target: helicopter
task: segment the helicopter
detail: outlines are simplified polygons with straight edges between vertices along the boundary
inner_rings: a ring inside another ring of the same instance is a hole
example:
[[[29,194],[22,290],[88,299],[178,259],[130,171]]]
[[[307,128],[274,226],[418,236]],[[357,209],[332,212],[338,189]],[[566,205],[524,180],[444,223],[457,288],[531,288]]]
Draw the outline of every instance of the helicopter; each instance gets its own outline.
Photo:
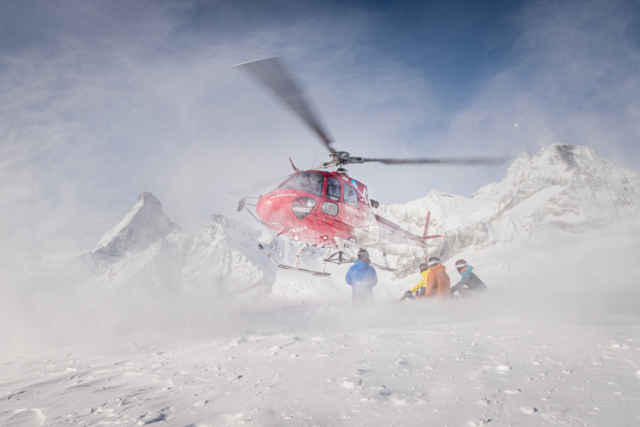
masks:
[[[507,158],[465,158],[443,159],[428,158],[406,159],[356,157],[345,151],[336,151],[332,146],[333,142],[313,111],[298,84],[279,56],[237,64],[269,89],[297,115],[317,136],[329,152],[329,160],[309,170],[298,169],[289,158],[294,172],[267,193],[243,196],[238,205],[238,212],[245,210],[256,220],[277,234],[303,244],[298,249],[293,266],[281,264],[259,243],[258,248],[278,267],[319,276],[331,276],[326,270],[327,263],[341,264],[355,262],[357,251],[362,248],[375,249],[381,252],[384,264],[371,264],[378,268],[387,271],[396,271],[389,266],[387,255],[403,256],[411,252],[419,263],[418,252],[422,252],[424,259],[428,259],[427,240],[445,237],[441,235],[428,235],[430,212],[427,213],[423,235],[416,235],[372,211],[379,206],[379,202],[369,198],[369,191],[365,184],[349,175],[348,165],[373,162],[399,165],[408,164],[498,165],[506,162]],[[326,249],[321,271],[309,270],[298,266],[301,252],[307,246]],[[255,213],[250,210],[249,206],[255,207]]]

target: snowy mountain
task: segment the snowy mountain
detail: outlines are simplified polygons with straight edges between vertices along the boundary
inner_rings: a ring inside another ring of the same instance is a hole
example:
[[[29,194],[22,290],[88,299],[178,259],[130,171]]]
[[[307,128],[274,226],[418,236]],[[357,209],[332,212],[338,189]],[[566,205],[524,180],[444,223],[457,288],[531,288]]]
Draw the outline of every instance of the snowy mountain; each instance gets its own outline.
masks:
[[[262,232],[251,227],[228,219],[221,215],[212,215],[198,234],[194,235],[185,232],[165,214],[159,201],[150,193],[146,192],[141,194],[137,202],[123,220],[101,238],[94,251],[83,253],[68,266],[78,278],[91,284],[113,288],[134,287],[160,287],[189,290],[207,294],[224,295],[250,295],[261,296],[268,295],[275,280],[275,268],[257,248],[257,242],[264,240],[274,246],[273,236],[262,236]]]
[[[214,284],[217,293],[229,295],[246,295],[265,296],[269,294],[276,277],[275,267],[257,247],[257,243],[262,240],[262,232],[246,225],[228,219],[221,215],[213,214],[200,232],[193,238],[188,238],[183,244],[180,252],[184,266],[182,270],[184,282],[189,288],[205,291],[210,290]]]
[[[501,182],[481,187],[470,199],[433,190],[426,197],[401,205],[380,206],[377,213],[396,222],[417,234],[421,234],[428,210],[432,212],[431,229],[434,234],[444,234],[446,238],[433,240],[434,248],[430,251],[446,260],[465,250],[480,250],[497,243],[503,243],[530,236],[532,232],[547,230],[560,230],[572,233],[584,232],[601,228],[623,219],[640,219],[640,173],[629,169],[619,168],[587,147],[557,144],[553,144],[532,156],[528,151],[521,154],[511,165]]]
[[[172,231],[181,229],[178,225],[172,222],[164,212],[160,201],[149,192],[143,192],[136,203],[122,221],[104,235],[99,241],[94,252],[111,256],[117,256],[128,255],[146,249],[152,243],[167,236]]]

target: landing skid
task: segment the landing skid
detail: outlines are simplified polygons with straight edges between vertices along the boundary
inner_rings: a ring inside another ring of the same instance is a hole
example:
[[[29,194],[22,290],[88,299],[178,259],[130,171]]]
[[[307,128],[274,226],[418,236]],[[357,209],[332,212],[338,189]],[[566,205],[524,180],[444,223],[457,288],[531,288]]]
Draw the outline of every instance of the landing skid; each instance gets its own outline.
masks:
[[[296,261],[296,265],[292,266],[288,266],[280,263],[274,258],[272,254],[265,252],[263,245],[259,244],[258,247],[277,267],[288,270],[292,270],[301,272],[311,274],[315,276],[321,276],[326,277],[330,276],[330,273],[325,273],[323,270],[322,272],[299,268],[297,266],[297,258]]]
[[[327,262],[337,264],[339,265],[345,263],[353,263],[356,259],[351,255],[347,252],[340,250],[331,254],[330,255],[330,251],[327,252],[327,256],[324,257],[323,273]],[[384,271],[395,272],[396,269],[389,267],[388,263],[385,265],[370,263],[374,268]],[[386,264],[386,254],[383,253],[384,259]]]
[[[338,250],[335,252],[329,248],[323,258],[323,262],[322,271],[316,271],[297,267],[301,251],[307,246],[301,246],[296,255],[296,260],[293,266],[285,265],[278,262],[273,256],[273,255],[265,251],[262,244],[258,244],[258,248],[278,267],[283,269],[297,271],[314,275],[315,276],[329,277],[332,274],[325,272],[327,263],[331,263],[340,265],[346,263],[353,263],[356,259],[345,246],[341,246],[343,250]],[[383,254],[385,265],[371,263],[371,265],[380,270],[384,271],[395,272],[396,270],[388,265],[385,252]]]
[[[357,250],[358,246],[351,242],[344,240],[336,238],[336,242],[338,245],[339,251],[327,258],[331,258],[339,254],[340,254],[340,260],[342,260],[342,254],[345,253],[349,254],[350,251]],[[382,249],[382,256],[384,261],[384,265],[380,264],[371,263],[369,264],[382,271],[394,272],[398,270],[390,267],[387,258],[387,253]],[[356,258],[351,255],[349,260],[343,262],[353,262]],[[330,260],[325,257],[325,262],[334,262],[338,264],[343,263]]]
[[[377,269],[384,271],[393,272],[397,271],[398,270],[387,266],[371,263],[369,264],[373,266]]]

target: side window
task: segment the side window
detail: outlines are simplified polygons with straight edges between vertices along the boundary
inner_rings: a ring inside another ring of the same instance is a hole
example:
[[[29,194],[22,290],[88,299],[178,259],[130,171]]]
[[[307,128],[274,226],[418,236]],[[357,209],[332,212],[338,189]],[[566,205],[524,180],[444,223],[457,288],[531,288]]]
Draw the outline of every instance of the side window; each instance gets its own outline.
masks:
[[[326,191],[326,197],[331,200],[338,201],[340,200],[341,192],[341,186],[339,180],[335,178],[331,177],[328,180]]]
[[[346,184],[344,184],[344,199],[345,203],[346,203],[353,206],[358,206],[358,199],[356,190],[352,187]]]
[[[321,209],[322,213],[333,216],[336,216],[339,212],[339,208],[338,204],[332,202],[328,202],[326,200],[323,204]]]

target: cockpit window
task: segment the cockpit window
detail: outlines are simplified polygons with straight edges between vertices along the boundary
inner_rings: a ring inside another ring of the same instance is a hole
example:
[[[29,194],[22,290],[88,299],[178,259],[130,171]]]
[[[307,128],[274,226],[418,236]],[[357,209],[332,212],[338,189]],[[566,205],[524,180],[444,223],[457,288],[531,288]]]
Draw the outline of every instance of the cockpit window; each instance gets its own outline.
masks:
[[[358,206],[358,198],[356,190],[352,187],[350,185],[344,184],[344,199],[345,203],[349,204],[353,206]]]
[[[324,177],[324,174],[315,172],[303,172],[298,174],[297,174],[279,188],[282,189],[292,189],[307,192],[317,196],[321,196]]]
[[[326,197],[331,200],[338,201],[340,200],[341,192],[341,188],[340,181],[337,179],[329,176],[326,191]]]
[[[279,189],[285,190],[288,189],[294,189],[295,183],[295,181],[297,177],[297,175],[292,176],[292,177],[279,187]]]

